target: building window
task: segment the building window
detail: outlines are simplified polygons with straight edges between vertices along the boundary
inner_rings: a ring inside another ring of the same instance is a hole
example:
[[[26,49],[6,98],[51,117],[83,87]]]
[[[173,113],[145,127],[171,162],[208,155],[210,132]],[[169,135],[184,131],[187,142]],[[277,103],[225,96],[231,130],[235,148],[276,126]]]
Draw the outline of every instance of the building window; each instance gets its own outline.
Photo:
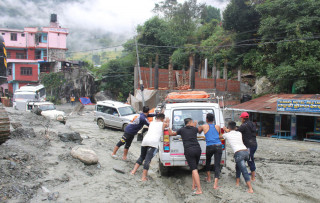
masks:
[[[11,33],[11,41],[17,41],[17,33]]]
[[[25,54],[23,53],[16,53],[16,59],[25,59]]]
[[[21,73],[19,74],[24,75],[32,75],[32,68],[30,67],[21,67]]]
[[[23,33],[22,32],[21,37],[25,37],[25,34]]]
[[[11,52],[7,52],[7,58],[10,59],[11,57]]]
[[[12,74],[12,68],[8,68],[8,75],[11,76]]]
[[[43,42],[46,42],[47,40],[47,35],[43,35],[43,39],[42,37]]]

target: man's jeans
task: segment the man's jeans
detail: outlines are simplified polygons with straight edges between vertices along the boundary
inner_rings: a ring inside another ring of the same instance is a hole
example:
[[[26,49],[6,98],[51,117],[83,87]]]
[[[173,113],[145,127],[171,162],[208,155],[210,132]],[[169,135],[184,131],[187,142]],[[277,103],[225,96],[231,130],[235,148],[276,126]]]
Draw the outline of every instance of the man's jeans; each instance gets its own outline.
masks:
[[[257,148],[258,147],[252,147],[248,148],[249,150],[249,157],[250,155],[248,162],[248,166],[249,164],[250,170],[251,172],[256,170],[256,168],[254,160],[254,153],[256,152]]]
[[[246,161],[250,160],[249,159],[249,152],[247,151],[239,151],[234,154],[234,158],[236,163],[236,178],[240,178],[241,172],[246,182],[250,181],[250,179],[246,166]]]

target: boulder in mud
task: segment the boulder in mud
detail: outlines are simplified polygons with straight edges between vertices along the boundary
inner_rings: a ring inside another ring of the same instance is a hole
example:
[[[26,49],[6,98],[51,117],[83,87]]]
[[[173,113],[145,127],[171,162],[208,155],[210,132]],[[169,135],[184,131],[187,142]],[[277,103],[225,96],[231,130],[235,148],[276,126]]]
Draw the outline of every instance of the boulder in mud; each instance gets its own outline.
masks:
[[[11,122],[12,127],[15,129],[20,128],[18,127],[22,127],[22,124],[18,122]]]
[[[71,132],[69,133],[59,133],[58,135],[61,141],[66,142],[74,142],[80,144],[81,144],[81,143],[83,139],[78,132]]]
[[[71,150],[71,153],[72,157],[73,157],[80,160],[82,162],[87,165],[91,165],[99,163],[98,162],[98,157],[94,151],[92,150],[77,146]]]
[[[36,137],[36,135],[33,128],[26,128],[18,127],[18,128],[12,131],[11,133],[11,137],[25,137],[27,138]]]

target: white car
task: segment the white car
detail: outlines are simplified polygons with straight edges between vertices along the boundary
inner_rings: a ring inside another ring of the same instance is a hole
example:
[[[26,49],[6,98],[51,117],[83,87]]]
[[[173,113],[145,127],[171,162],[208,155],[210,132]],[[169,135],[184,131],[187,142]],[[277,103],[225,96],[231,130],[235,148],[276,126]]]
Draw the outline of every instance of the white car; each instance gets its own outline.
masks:
[[[48,118],[59,121],[60,122],[65,124],[67,119],[65,112],[57,110],[56,109],[53,103],[49,102],[41,102],[35,101],[37,102],[32,101],[27,103],[26,108],[27,111],[31,111],[37,113],[36,111],[42,115]]]
[[[110,100],[106,100],[104,101],[100,101],[96,104],[94,112],[95,116],[94,120],[96,121],[98,126],[102,129],[106,127],[106,126],[123,130],[123,132],[125,128],[129,123],[136,116],[138,116],[132,106],[119,102]]]

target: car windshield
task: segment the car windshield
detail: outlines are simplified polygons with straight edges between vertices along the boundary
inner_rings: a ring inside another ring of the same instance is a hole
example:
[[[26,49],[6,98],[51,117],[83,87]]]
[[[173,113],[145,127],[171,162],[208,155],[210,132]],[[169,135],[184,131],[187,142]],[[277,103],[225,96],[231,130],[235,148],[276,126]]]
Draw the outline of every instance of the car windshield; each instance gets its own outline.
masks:
[[[202,125],[206,123],[206,115],[209,113],[213,113],[213,110],[211,109],[183,109],[179,110],[175,110],[173,111],[172,128],[173,130],[177,130],[184,126],[184,119],[188,118],[192,118],[193,120],[198,122],[198,125]],[[214,120],[215,122],[215,119]]]
[[[119,112],[121,116],[125,116],[135,114],[135,113],[134,109],[130,106],[126,106],[128,107],[122,107],[118,109]]]
[[[51,110],[55,110],[55,106],[52,104],[48,104],[46,105],[40,105],[39,108],[40,109],[43,111]]]

